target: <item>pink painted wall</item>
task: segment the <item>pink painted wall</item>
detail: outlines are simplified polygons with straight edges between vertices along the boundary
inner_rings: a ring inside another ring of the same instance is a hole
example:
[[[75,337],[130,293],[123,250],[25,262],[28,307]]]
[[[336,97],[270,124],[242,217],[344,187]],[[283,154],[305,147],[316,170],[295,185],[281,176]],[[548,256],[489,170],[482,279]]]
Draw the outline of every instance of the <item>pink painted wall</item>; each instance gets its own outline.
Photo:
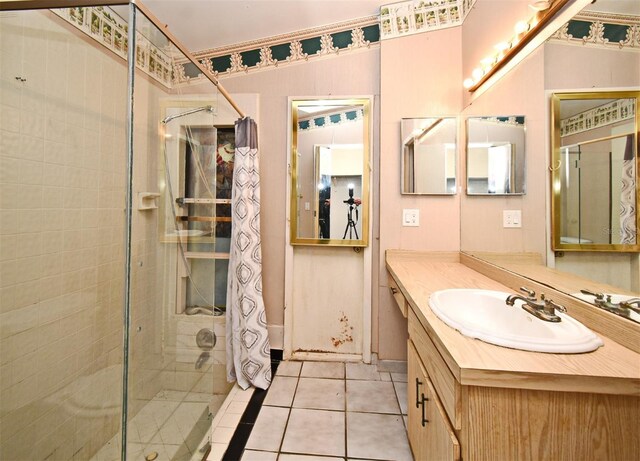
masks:
[[[464,118],[472,116],[496,116],[525,115],[526,194],[522,196],[473,196],[461,195],[461,249],[465,251],[500,252],[534,252],[543,255],[546,251],[545,210],[545,196],[547,187],[546,174],[546,142],[545,132],[547,120],[547,112],[544,95],[544,53],[542,47],[535,51],[491,88],[466,106],[462,114]],[[503,210],[522,210],[522,228],[503,228]],[[466,177],[464,170],[462,176]]]
[[[401,147],[400,126],[402,118],[442,116],[456,116],[462,111],[462,92],[461,27],[443,30],[383,41],[381,45],[381,108],[380,131],[380,212],[378,275],[373,280],[378,292],[374,294],[374,317],[378,318],[377,332],[374,324],[374,334],[379,340],[379,358],[384,359],[403,359],[406,355],[406,323],[389,292],[384,257],[386,249],[409,249],[431,251],[458,251],[460,246],[459,233],[459,206],[460,196],[420,196],[400,194],[401,166]],[[415,208],[420,210],[420,227],[402,227],[401,222],[402,208]]]

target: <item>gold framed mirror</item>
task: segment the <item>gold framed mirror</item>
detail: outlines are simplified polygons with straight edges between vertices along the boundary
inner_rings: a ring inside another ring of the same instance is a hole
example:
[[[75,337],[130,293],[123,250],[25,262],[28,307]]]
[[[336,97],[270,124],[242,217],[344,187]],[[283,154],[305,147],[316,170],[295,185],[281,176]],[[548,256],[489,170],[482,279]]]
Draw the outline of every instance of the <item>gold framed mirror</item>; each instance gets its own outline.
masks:
[[[295,99],[291,101],[291,145],[290,240],[292,245],[314,245],[364,247],[368,246],[370,197],[370,100],[366,98],[340,99]]]
[[[552,95],[551,128],[552,236],[552,248],[556,251],[583,251],[640,252],[638,237],[639,220],[637,211],[638,197],[638,136],[639,118],[637,109],[640,91],[556,93]]]

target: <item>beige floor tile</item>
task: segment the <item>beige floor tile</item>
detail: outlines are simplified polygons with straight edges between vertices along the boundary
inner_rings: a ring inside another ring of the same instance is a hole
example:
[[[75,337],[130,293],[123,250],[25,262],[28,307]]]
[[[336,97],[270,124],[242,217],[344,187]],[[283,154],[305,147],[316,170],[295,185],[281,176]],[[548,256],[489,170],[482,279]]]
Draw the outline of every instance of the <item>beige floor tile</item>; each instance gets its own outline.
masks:
[[[303,377],[327,378],[338,379],[344,379],[345,375],[345,364],[340,362],[304,362],[300,376]]]
[[[407,383],[399,382],[395,382],[393,383],[397,397],[401,412],[401,414],[406,415],[407,413],[407,406],[408,402],[407,397]]]
[[[264,401],[264,405],[275,406],[281,406],[290,407],[293,401],[298,379],[293,377],[276,376],[273,380]]]
[[[246,445],[247,449],[255,450],[272,451],[277,452],[280,447],[289,415],[289,408],[263,406],[260,410],[259,414]]]
[[[278,453],[274,452],[261,451],[249,450],[245,450],[241,459],[241,461],[277,461]]]
[[[276,372],[276,376],[286,376],[299,377],[301,368],[303,362],[295,361],[281,361],[278,365],[277,371]]]
[[[345,384],[344,380],[317,378],[300,378],[294,400],[293,405],[294,408],[318,409],[345,411]]]
[[[281,451],[288,453],[340,456],[345,456],[345,412],[299,409],[292,409],[286,431]]]
[[[347,411],[400,414],[400,410],[394,388],[392,382],[372,381],[347,380]]]
[[[402,416],[364,413],[355,413],[347,412],[347,446],[349,458],[361,458],[382,460],[413,461],[407,438],[405,427],[403,423]]]
[[[344,461],[344,458],[343,458],[307,455],[295,454],[280,454],[278,461]]]
[[[381,379],[380,374],[377,370],[377,366],[363,363],[346,363],[346,378],[353,380],[361,380],[380,381]]]
[[[391,373],[392,380],[395,382],[407,382],[407,374],[405,373]]]

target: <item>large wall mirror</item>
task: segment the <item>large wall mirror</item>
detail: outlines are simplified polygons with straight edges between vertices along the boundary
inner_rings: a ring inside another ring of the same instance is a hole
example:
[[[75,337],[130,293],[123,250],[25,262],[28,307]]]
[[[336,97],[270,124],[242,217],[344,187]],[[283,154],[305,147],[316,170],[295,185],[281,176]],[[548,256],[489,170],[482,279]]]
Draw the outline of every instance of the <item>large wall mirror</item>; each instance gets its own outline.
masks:
[[[457,123],[457,117],[434,117],[432,118],[403,118],[401,124],[402,152],[402,171],[401,194],[436,195],[451,195],[456,193]]]
[[[638,224],[637,206],[638,196],[637,180],[638,162],[638,116],[637,105],[640,92],[595,92],[591,93],[556,93],[552,98],[552,204],[552,242],[554,250],[577,251],[620,251],[627,252],[640,250],[637,234]]]
[[[521,195],[525,193],[525,116],[493,116],[491,117],[471,117],[467,119],[467,195]]]
[[[561,27],[539,48],[487,91],[475,98],[465,110],[470,117],[479,114],[526,114],[527,176],[527,194],[523,196],[508,196],[490,203],[461,197],[461,247],[464,252],[591,303],[595,309],[607,309],[625,318],[615,318],[617,324],[630,325],[628,321],[639,317],[631,308],[620,308],[619,301],[640,296],[640,253],[633,242],[638,224],[636,212],[625,204],[638,201],[638,183],[632,186],[628,178],[637,178],[638,160],[638,92],[640,88],[640,45],[622,39],[640,21],[640,2],[598,0],[592,2]],[[503,209],[523,209],[522,229],[504,229],[500,220]],[[627,120],[613,120],[615,107]],[[621,229],[627,228],[628,243],[623,244]],[[553,93],[568,93],[551,103]],[[621,39],[599,39],[622,33]],[[629,194],[622,197],[623,177],[627,183],[624,187]],[[627,140],[632,140],[633,153],[627,150]],[[632,100],[635,119],[628,111]],[[636,171],[623,170],[623,163]],[[478,212],[478,202],[487,217]],[[604,296],[586,295],[582,290]]]
[[[367,245],[370,201],[369,180],[370,156],[370,99],[301,99],[291,101],[292,139],[291,152],[291,202],[290,217],[291,243],[295,245],[321,245],[363,247]]]

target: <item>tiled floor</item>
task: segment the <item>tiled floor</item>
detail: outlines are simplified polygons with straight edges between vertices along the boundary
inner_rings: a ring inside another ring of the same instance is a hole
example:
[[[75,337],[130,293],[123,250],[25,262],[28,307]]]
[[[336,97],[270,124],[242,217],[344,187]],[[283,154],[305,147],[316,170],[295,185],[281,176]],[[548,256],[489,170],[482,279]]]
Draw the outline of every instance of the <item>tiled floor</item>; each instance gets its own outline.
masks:
[[[242,461],[297,461],[376,460],[411,461],[412,457],[406,436],[406,374],[379,372],[375,366],[357,363],[307,362],[281,362],[246,445]]]

